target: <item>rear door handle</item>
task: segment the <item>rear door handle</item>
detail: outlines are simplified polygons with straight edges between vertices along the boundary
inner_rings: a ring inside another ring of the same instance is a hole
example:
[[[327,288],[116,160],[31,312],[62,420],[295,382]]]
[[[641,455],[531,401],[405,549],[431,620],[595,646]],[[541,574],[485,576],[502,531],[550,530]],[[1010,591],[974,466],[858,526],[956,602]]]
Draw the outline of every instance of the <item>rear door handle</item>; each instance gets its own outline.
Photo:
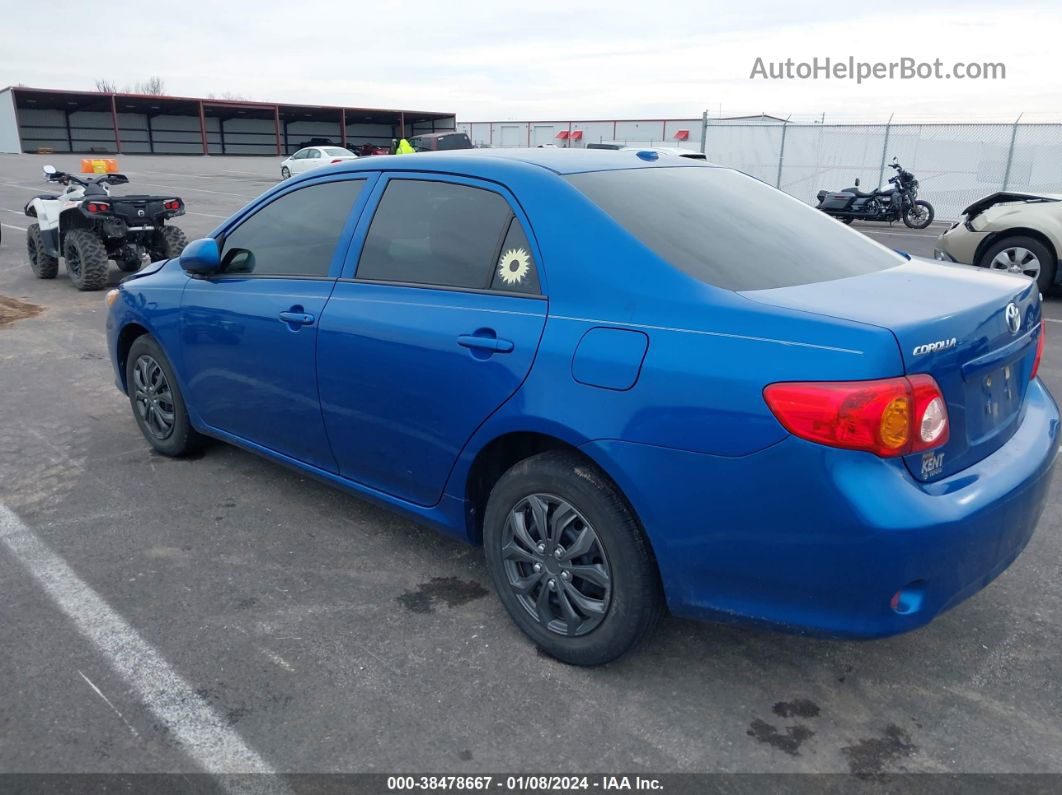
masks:
[[[283,311],[279,313],[278,318],[282,321],[292,325],[312,325],[315,320],[315,316],[309,313],[293,311]]]
[[[509,340],[483,336],[471,335],[460,335],[457,339],[459,345],[468,348],[484,350],[500,353],[508,353],[514,351],[514,343]]]

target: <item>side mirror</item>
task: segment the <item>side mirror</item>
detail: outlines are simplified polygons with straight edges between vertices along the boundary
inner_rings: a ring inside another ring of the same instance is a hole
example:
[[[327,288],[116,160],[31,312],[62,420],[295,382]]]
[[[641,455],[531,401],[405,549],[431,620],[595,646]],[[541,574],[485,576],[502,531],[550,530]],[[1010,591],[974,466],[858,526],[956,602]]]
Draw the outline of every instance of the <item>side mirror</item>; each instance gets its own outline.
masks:
[[[179,258],[182,269],[189,273],[199,275],[206,275],[218,272],[221,266],[220,253],[217,242],[214,238],[203,238],[188,243]]]
[[[854,186],[858,188],[860,185],[860,179],[858,178],[856,178],[854,182]]]

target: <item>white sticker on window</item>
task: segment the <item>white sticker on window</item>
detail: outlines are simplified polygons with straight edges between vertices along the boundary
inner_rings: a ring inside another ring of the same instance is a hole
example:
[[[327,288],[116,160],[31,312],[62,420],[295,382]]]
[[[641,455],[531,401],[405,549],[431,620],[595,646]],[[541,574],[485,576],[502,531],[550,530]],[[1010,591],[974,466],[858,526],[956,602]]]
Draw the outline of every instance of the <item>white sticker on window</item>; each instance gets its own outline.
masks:
[[[521,248],[506,250],[500,259],[498,273],[504,283],[511,286],[520,284],[527,276],[531,269],[529,253],[525,250]]]

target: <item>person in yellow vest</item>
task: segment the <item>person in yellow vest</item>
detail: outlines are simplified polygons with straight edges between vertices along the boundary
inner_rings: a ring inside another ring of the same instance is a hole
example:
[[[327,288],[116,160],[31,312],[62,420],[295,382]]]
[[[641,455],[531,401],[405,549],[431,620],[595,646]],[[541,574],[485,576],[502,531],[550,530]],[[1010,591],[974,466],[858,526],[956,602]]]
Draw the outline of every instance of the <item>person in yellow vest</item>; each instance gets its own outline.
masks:
[[[406,138],[402,138],[396,147],[395,154],[409,154],[417,152],[410,144]]]

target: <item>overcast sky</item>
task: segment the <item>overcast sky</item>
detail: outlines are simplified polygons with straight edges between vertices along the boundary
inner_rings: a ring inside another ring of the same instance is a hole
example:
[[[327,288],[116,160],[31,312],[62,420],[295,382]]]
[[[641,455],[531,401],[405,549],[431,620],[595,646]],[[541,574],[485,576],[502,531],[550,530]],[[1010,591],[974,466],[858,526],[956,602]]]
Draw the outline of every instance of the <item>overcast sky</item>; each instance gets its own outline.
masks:
[[[91,90],[97,77],[107,77],[122,87],[154,74],[163,77],[168,94],[193,96],[232,93],[249,99],[456,112],[460,120],[672,117],[763,112],[802,119],[825,112],[827,120],[886,118],[895,111],[898,119],[993,118],[1062,119],[1062,71],[1056,66],[1062,23],[1057,2],[978,2],[889,3],[881,12],[867,3],[725,2],[670,0],[596,3],[586,2],[339,2],[313,3],[225,0],[130,5],[42,0],[34,6],[4,0],[0,55],[0,84]],[[885,62],[907,56],[924,61],[1004,62],[1007,79],[991,81],[927,80],[842,81],[749,79],[756,58],[810,60],[813,56]]]

